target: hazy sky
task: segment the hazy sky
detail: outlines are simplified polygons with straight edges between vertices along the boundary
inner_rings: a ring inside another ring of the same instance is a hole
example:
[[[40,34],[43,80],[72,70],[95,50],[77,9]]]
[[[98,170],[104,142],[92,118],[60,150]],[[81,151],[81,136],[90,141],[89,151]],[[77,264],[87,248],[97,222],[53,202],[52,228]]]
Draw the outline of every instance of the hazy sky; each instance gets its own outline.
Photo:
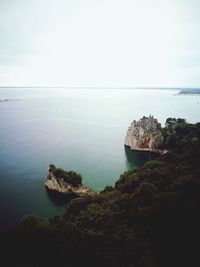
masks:
[[[173,87],[200,87],[200,0],[0,0],[0,85],[49,86],[130,86],[152,87],[156,86]]]

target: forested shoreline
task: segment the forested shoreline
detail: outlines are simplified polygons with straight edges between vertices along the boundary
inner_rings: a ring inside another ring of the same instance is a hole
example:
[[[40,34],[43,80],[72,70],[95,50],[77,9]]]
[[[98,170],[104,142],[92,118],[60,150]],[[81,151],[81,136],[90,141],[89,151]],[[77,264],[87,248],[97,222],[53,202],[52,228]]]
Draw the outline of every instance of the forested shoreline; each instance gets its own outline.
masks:
[[[20,224],[1,232],[1,258],[2,266],[27,267],[43,266],[71,267],[81,266],[150,267],[184,267],[200,266],[199,250],[200,230],[200,163],[200,123],[190,124],[181,119],[169,129],[163,129],[164,139],[163,149],[169,151],[155,160],[147,162],[144,166],[122,174],[114,187],[108,186],[100,193],[93,196],[88,196],[75,199],[70,202],[63,216],[52,218],[48,220],[34,215],[27,215]]]

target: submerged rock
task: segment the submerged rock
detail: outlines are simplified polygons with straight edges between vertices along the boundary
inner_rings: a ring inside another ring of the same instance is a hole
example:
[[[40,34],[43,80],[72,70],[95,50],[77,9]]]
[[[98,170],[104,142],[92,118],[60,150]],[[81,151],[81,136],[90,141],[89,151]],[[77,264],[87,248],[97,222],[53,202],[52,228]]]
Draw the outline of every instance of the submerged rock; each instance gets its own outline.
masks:
[[[45,179],[45,187],[49,190],[59,193],[65,194],[68,195],[70,194],[76,196],[84,196],[94,194],[94,193],[95,192],[90,189],[83,186],[81,176],[75,172],[71,171],[68,172],[54,166],[55,165],[50,164],[49,166],[48,173]]]
[[[135,119],[131,124],[131,125],[128,130],[125,138],[124,145],[129,147],[133,150],[145,151],[156,152],[161,152],[160,147],[163,143],[163,138],[161,125],[154,117],[150,115],[149,117],[144,117],[137,121]]]

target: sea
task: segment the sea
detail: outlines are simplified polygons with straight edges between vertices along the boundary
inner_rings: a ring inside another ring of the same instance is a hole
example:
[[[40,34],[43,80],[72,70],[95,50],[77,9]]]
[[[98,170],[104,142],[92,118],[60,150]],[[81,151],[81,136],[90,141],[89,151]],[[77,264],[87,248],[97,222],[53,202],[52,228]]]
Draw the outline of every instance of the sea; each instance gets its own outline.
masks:
[[[193,123],[200,121],[200,95],[178,95],[179,89],[152,89],[102,88],[23,88],[0,88],[0,227],[5,227],[16,224],[27,214],[35,214],[48,218],[62,214],[68,204],[56,200],[49,195],[44,186],[44,180],[50,163],[67,170],[74,170],[82,175],[84,185],[96,191],[102,191],[107,184],[113,186],[123,172],[142,165],[148,160],[156,158],[154,154],[131,151],[124,147],[124,139],[128,128],[133,120],[137,120],[144,116],[153,115],[164,126],[165,121],[168,117],[185,118],[188,122]]]

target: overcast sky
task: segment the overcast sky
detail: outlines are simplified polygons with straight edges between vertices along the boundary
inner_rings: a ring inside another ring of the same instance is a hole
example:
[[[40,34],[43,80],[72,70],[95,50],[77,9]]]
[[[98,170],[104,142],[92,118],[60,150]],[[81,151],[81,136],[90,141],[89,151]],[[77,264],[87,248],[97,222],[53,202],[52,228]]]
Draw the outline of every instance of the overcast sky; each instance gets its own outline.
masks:
[[[0,0],[0,86],[83,86],[168,87],[200,87],[200,0]]]

